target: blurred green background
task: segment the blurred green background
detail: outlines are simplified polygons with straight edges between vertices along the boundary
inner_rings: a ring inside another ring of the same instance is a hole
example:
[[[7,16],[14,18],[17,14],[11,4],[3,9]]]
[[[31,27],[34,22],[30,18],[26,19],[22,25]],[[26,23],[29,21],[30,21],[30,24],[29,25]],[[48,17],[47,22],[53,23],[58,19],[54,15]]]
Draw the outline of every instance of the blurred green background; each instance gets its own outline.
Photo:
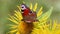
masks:
[[[38,9],[37,10],[42,6],[43,6],[43,10],[44,12],[50,9],[50,7],[53,7],[53,11],[51,17],[51,19],[54,19],[52,20],[57,19],[59,23],[60,19],[60,0],[0,0],[0,34],[5,34],[5,33],[8,28],[5,26],[10,22],[6,19],[8,19],[8,14],[13,14],[15,12],[13,11],[17,9],[17,5],[20,5],[22,2],[23,1],[27,2],[25,3],[29,5],[29,3],[33,3],[33,6],[35,2],[36,4],[36,1],[39,5],[38,4]]]

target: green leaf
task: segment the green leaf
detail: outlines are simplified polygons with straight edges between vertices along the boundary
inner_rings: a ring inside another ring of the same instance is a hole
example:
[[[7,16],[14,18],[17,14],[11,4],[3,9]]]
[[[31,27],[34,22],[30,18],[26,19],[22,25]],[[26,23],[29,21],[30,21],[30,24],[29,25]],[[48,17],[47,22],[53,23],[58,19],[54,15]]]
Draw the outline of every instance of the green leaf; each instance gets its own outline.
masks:
[[[52,12],[53,7],[51,7],[48,11],[37,18],[39,21],[43,21],[47,20],[50,16]]]
[[[40,29],[41,27],[39,26],[44,26],[42,25],[46,24],[47,20],[50,16],[52,12],[53,7],[51,7],[47,12],[43,14],[39,17],[37,19],[41,22],[34,23],[34,28]]]

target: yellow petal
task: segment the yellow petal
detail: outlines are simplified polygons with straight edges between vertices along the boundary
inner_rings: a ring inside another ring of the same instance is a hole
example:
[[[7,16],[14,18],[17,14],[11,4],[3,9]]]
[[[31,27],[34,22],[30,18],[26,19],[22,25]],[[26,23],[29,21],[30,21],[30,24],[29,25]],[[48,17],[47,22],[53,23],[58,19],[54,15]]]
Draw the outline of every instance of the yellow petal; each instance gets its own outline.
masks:
[[[54,19],[53,28],[51,29],[55,30],[57,25],[57,21],[55,20]]]
[[[12,27],[9,28],[15,28],[13,29],[17,28],[17,25],[10,25],[12,24],[8,25]]]
[[[32,11],[32,3],[30,3],[30,8]]]
[[[18,21],[18,20],[19,19],[14,16],[12,16],[14,19]]]
[[[17,6],[19,10],[20,12],[21,10],[20,6]]]
[[[49,26],[51,27],[53,22],[52,21],[51,19],[50,22]]]
[[[17,29],[15,30],[13,30],[8,33],[13,33],[17,31]]]
[[[20,34],[18,31],[16,34]]]
[[[14,16],[9,15],[11,20],[12,19],[19,21],[18,20],[15,16]]]
[[[33,9],[33,11],[36,11],[37,7],[38,4],[36,3]]]
[[[17,24],[19,23],[15,20],[11,20],[13,19],[8,18],[9,20]]]
[[[43,31],[41,29],[37,29],[35,28],[33,29],[31,34],[43,34]]]
[[[9,19],[8,17],[8,19],[16,24],[18,24],[18,23],[11,15]]]
[[[21,13],[19,11],[15,11],[15,15],[19,20],[19,22],[22,18],[23,20]]]
[[[38,12],[37,15],[38,18],[43,12],[42,11],[43,7],[41,7]]]

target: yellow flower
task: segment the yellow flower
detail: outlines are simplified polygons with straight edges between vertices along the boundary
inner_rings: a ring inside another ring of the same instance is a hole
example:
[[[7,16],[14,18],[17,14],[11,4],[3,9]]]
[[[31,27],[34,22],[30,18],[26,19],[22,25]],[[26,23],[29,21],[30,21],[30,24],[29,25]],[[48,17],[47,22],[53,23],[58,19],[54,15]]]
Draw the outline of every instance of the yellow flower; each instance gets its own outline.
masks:
[[[60,34],[60,24],[58,24],[56,20],[52,21],[51,19],[49,24],[45,24],[42,26],[39,27],[41,28],[34,28],[32,33],[30,34]]]
[[[13,34],[15,33],[15,34],[22,34],[20,32],[22,32],[25,33],[26,27],[27,26],[26,23],[24,23],[23,21],[21,21],[23,19],[22,16],[20,12],[21,12],[21,9],[20,6],[17,6],[20,9],[16,11],[16,10],[14,12],[16,13],[14,13],[14,16],[9,15],[10,16],[10,18],[8,18],[9,20],[12,21],[14,24],[10,24],[11,27],[10,27],[11,31],[9,31],[8,33]],[[35,28],[39,28],[41,24],[42,25],[42,24],[45,24],[50,15],[51,15],[52,8],[50,10],[43,14],[42,14],[43,13],[42,11],[43,7],[40,8],[39,11],[37,11],[37,18],[39,20],[39,22],[34,22],[33,26],[34,25],[34,30],[32,31],[32,34],[35,34],[35,31],[38,34],[45,32],[44,30],[35,29]],[[38,3],[35,3],[35,5],[33,6],[32,3],[30,3],[30,8],[31,10],[36,11],[38,5]],[[33,7],[34,7],[34,8]],[[33,9],[32,8],[33,8]],[[37,26],[37,27],[36,27]],[[42,32],[43,31],[43,32]]]

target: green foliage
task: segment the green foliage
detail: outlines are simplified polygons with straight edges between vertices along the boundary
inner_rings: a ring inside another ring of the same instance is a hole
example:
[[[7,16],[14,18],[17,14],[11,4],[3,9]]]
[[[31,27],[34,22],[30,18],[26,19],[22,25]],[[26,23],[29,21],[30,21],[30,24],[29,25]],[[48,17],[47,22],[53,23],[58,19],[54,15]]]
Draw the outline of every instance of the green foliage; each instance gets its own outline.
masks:
[[[39,17],[37,19],[41,21],[45,20],[49,18],[52,12],[53,7],[51,7],[47,12],[43,14]]]
[[[37,18],[39,21],[39,22],[34,23],[34,27],[37,28],[41,28],[39,27],[46,23],[52,12],[53,7],[51,7],[47,12],[42,14],[41,16]]]

